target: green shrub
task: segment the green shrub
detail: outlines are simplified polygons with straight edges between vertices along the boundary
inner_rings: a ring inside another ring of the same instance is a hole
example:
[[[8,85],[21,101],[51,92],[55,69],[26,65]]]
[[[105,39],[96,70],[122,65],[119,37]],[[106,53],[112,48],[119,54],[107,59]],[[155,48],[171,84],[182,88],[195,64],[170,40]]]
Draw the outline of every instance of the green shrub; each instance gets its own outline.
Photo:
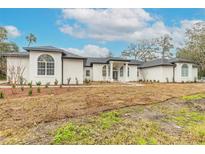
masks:
[[[32,81],[28,83],[28,85],[31,89],[32,88]]]
[[[194,83],[198,82],[197,81],[197,78],[195,76],[194,78]]]
[[[68,78],[67,81],[68,86],[69,85],[71,80],[71,78]]]
[[[21,91],[24,91],[24,87],[22,85],[21,87]]]
[[[29,89],[28,94],[30,96],[32,96],[33,92],[32,89]]]
[[[54,85],[58,85],[58,80],[56,79],[55,78]]]
[[[166,82],[169,83],[169,79],[167,78],[166,77]]]
[[[41,91],[40,87],[37,87],[37,93],[40,93]]]
[[[16,88],[16,84],[12,84],[12,88],[15,89]]]
[[[37,86],[41,86],[41,81],[39,81],[37,82],[36,83]]]
[[[22,76],[18,79],[20,79],[20,85],[23,85],[24,79]]]
[[[85,81],[86,84],[89,84],[90,82],[90,80],[86,78]]]
[[[0,99],[4,99],[4,94],[1,90],[0,93]]]
[[[76,85],[80,84],[79,83],[77,76],[75,79],[76,81]]]
[[[45,88],[48,88],[50,84],[50,82],[48,82],[45,84]]]

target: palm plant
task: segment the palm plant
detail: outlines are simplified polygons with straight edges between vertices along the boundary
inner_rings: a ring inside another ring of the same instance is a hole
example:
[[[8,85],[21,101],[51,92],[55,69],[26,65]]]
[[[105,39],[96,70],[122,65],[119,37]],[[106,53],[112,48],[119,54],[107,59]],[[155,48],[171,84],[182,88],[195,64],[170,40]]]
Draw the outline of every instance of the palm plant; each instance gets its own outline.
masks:
[[[36,43],[37,39],[37,38],[34,34],[30,33],[27,37],[26,35],[26,39],[28,42],[28,48],[32,43]]]

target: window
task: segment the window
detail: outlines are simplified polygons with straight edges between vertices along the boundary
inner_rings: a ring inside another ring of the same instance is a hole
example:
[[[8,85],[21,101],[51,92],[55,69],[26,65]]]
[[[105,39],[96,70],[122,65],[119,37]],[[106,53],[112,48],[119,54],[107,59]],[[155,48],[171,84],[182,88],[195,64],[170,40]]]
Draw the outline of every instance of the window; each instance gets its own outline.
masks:
[[[106,75],[106,65],[104,65],[102,69],[102,76],[105,77]]]
[[[127,74],[128,78],[130,75],[130,70],[128,66]]]
[[[122,78],[123,74],[123,65],[120,69],[120,75]]]
[[[86,76],[89,77],[90,75],[90,70],[86,70]]]
[[[52,56],[45,54],[40,56],[39,55],[38,62],[38,69],[37,74],[40,75],[54,75],[54,60]]]
[[[183,64],[182,66],[181,75],[183,77],[188,77],[188,65],[187,64]]]

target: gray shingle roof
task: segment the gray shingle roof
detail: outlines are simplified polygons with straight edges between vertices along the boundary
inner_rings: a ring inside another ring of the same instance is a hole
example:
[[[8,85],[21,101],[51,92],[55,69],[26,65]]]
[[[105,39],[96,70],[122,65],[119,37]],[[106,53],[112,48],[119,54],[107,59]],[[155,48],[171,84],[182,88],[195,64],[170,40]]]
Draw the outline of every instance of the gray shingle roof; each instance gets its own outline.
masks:
[[[153,60],[142,63],[139,67],[140,68],[145,68],[157,66],[172,66],[174,65],[170,63],[168,59],[155,59],[157,60]]]
[[[93,65],[91,64],[106,64],[110,62],[108,61],[120,61],[129,62],[130,65],[140,65],[141,63],[140,61],[136,60],[132,60],[126,59],[119,57],[104,58],[99,58],[87,57],[85,61],[85,64],[84,65],[89,67]]]
[[[186,59],[178,58],[173,58],[169,59],[169,62],[172,63],[180,62],[191,63],[196,63],[194,61]]]
[[[144,62],[137,60],[130,60],[130,63],[128,64],[133,65],[140,65]]]
[[[36,47],[26,47],[22,48],[29,52],[30,51],[37,51],[52,52],[59,52],[63,54],[63,58],[71,58],[80,59],[84,59],[84,57],[77,55],[65,50],[51,46],[40,46]]]
[[[39,46],[35,47],[24,47],[22,48],[29,52],[30,51],[44,51],[47,52],[45,51],[54,52],[59,52],[63,53],[66,52],[62,49],[51,46]]]

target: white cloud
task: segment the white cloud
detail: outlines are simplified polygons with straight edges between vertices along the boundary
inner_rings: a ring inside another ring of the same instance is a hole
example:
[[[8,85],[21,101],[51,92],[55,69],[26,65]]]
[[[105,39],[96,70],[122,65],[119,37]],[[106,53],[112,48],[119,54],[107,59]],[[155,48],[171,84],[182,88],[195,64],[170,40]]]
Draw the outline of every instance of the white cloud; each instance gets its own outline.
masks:
[[[127,34],[131,34],[137,30],[135,29],[140,29],[146,26],[148,21],[149,22],[153,21],[153,19],[150,15],[150,14],[146,12],[142,9],[63,9],[62,12],[63,19],[66,23],[67,20],[71,20],[73,19],[77,21],[73,24],[61,24],[60,29],[60,31],[75,37],[80,38],[91,38],[99,40],[107,41],[120,40],[125,40],[130,36]]]
[[[64,50],[66,50],[73,53],[83,56],[88,57],[107,57],[109,54],[109,49],[102,47],[100,47],[95,45],[87,44],[89,45],[85,45],[82,49],[72,48],[68,48]]]
[[[178,47],[184,44],[185,34],[186,29],[191,27],[195,23],[201,20],[182,20],[178,26],[168,26],[160,19],[154,16],[142,9],[62,9],[62,16],[63,18],[59,26],[60,31],[71,36],[78,38],[88,38],[97,40],[102,41],[116,41],[121,40],[119,41],[133,42],[137,40],[148,39],[159,37],[165,34],[170,34],[173,38],[174,43]],[[69,21],[75,21],[73,22],[68,22]]]
[[[12,25],[8,25],[3,27],[7,30],[8,34],[8,37],[15,38],[20,36],[21,34],[17,27],[16,27]]]

